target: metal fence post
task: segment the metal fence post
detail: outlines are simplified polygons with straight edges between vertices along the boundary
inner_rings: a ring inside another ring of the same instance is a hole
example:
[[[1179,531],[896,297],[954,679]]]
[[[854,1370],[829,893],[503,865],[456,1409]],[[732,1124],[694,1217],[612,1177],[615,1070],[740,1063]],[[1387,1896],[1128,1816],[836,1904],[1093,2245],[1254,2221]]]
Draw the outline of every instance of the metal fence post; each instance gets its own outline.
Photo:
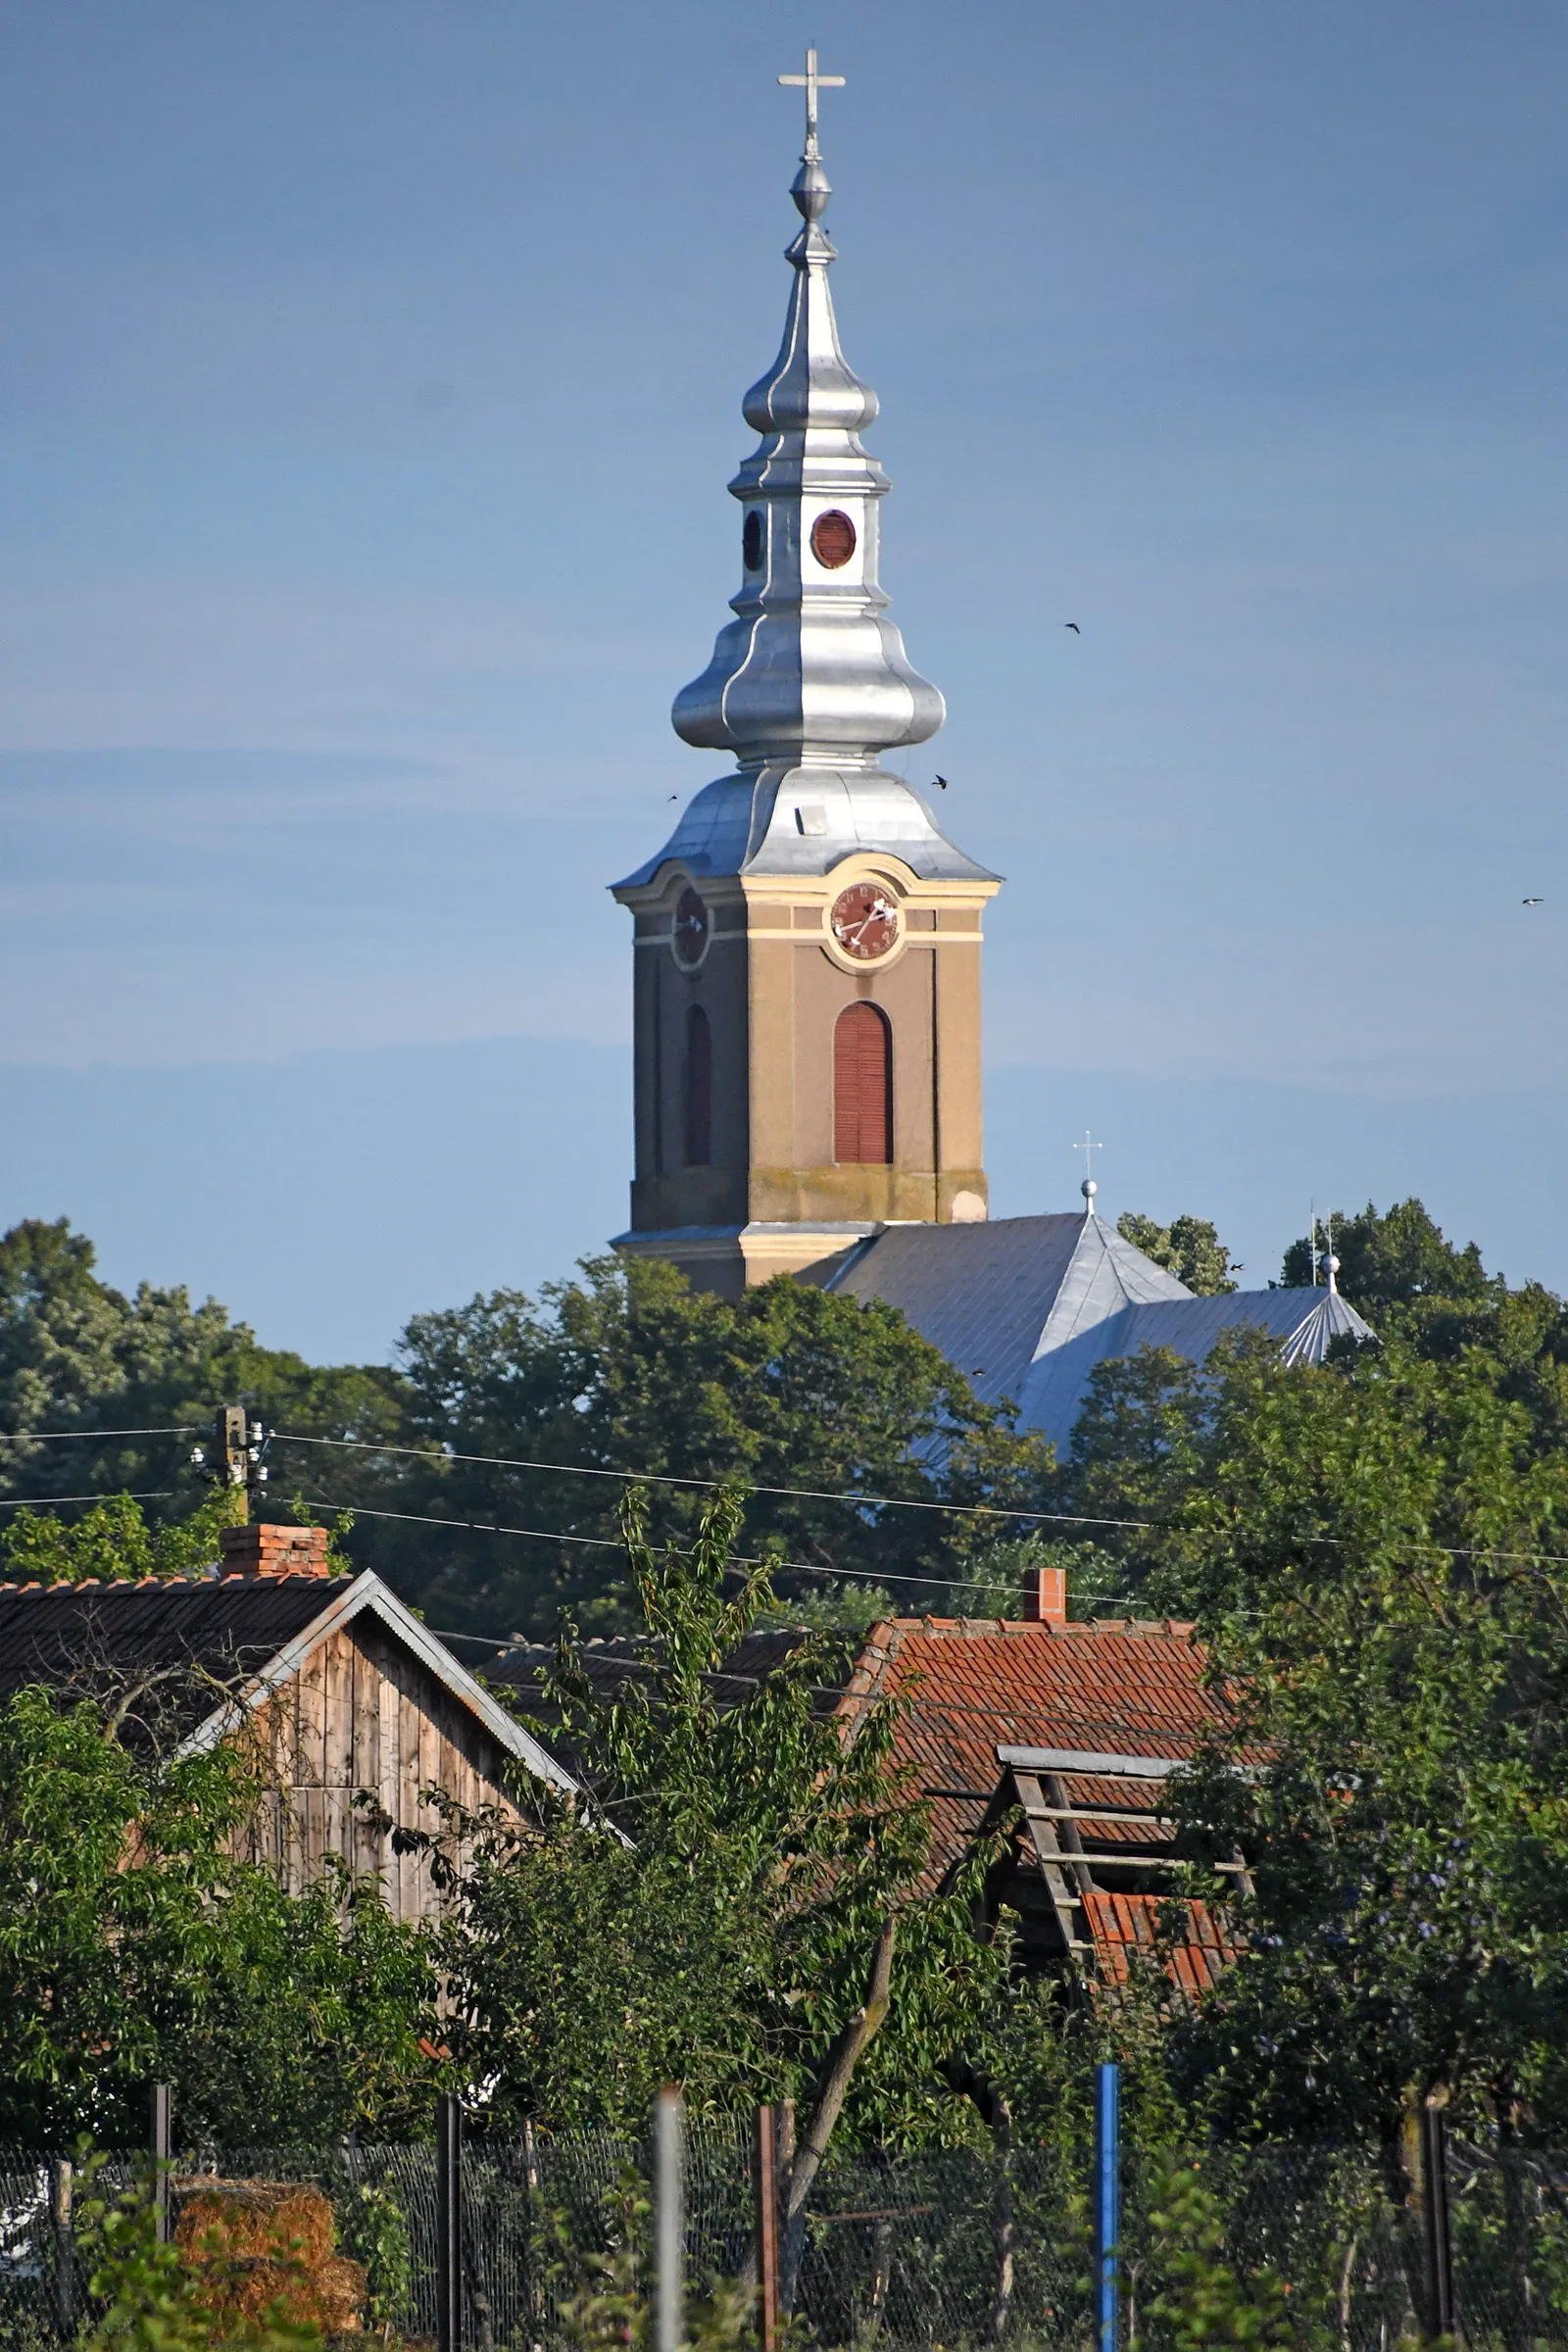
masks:
[[[684,2249],[683,2115],[680,2091],[666,2085],[659,2094],[655,2110],[656,2171],[655,2180],[656,2335],[657,2352],[678,2352],[684,2336]]]
[[[172,2096],[171,2084],[159,2082],[152,2085],[150,2107],[150,2149],[154,2170],[153,2194],[156,2234],[159,2243],[168,2243],[172,2233],[171,2169],[172,2154]]]
[[[462,2111],[458,2096],[442,2092],[437,2102],[436,2201],[437,2238],[437,2352],[462,2352],[463,2325],[462,2214]]]
[[[755,2136],[755,2178],[760,2352],[777,2352],[779,2326],[779,2256],[776,2109],[766,2103],[757,2109]]]
[[[1120,2068],[1117,2063],[1102,2063],[1097,2068],[1095,2126],[1095,2202],[1097,2352],[1118,2352],[1119,2316],[1120,2158],[1119,2139]]]
[[[1422,2200],[1425,2224],[1432,2325],[1436,2336],[1450,2337],[1456,2333],[1451,2233],[1447,2187],[1446,2100],[1429,2096],[1423,2101],[1420,2113],[1420,2148]]]
[[[50,2208],[54,2241],[56,2317],[62,2333],[69,2341],[74,2334],[75,2315],[74,2230],[74,2167],[71,2159],[56,2158],[50,2164]]]

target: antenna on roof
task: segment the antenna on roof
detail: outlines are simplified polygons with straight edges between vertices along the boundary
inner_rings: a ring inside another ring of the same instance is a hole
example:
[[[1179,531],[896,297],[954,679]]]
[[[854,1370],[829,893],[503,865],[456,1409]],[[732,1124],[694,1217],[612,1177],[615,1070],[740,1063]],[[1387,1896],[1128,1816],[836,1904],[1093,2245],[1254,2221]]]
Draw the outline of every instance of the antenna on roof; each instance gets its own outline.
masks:
[[[1309,1203],[1309,1281],[1312,1288],[1318,1287],[1318,1255],[1317,1239],[1318,1225],[1315,1213],[1315,1201]]]
[[[1102,1145],[1093,1141],[1090,1130],[1086,1129],[1083,1144],[1073,1147],[1084,1152],[1086,1159],[1086,1177],[1080,1189],[1085,1200],[1085,1217],[1095,1216],[1095,1200],[1099,1189],[1093,1177],[1092,1166],[1092,1152],[1103,1149]]]

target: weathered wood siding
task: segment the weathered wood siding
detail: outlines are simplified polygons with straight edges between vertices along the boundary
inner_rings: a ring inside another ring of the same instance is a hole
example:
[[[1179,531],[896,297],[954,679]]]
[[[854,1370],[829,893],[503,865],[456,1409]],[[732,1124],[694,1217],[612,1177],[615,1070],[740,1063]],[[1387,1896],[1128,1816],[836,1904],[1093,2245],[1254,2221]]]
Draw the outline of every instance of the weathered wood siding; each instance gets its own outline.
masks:
[[[259,1712],[256,1721],[273,1785],[254,1819],[245,1846],[249,1857],[273,1869],[291,1892],[318,1875],[327,1854],[339,1855],[356,1870],[380,1876],[394,1916],[412,1923],[439,1908],[426,1866],[417,1855],[393,1855],[390,1834],[378,1832],[355,1797],[367,1790],[398,1827],[437,1831],[441,1815],[420,1796],[431,1785],[466,1808],[498,1805],[514,1813],[503,1789],[503,1752],[481,1724],[374,1618],[367,1612],[317,1647],[297,1676]]]

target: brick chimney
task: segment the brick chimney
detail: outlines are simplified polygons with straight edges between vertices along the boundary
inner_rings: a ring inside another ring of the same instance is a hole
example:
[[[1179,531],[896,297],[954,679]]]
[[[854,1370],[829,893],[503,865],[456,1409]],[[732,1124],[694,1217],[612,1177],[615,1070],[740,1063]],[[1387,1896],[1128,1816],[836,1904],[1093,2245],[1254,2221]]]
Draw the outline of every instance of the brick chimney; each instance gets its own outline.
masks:
[[[1067,1619],[1067,1608],[1064,1567],[1038,1565],[1027,1568],[1024,1579],[1021,1603],[1021,1616],[1024,1622],[1065,1626]]]
[[[333,1573],[327,1558],[329,1532],[323,1528],[287,1525],[263,1524],[225,1527],[220,1532],[222,1573],[239,1574],[249,1578],[296,1575],[326,1577]]]

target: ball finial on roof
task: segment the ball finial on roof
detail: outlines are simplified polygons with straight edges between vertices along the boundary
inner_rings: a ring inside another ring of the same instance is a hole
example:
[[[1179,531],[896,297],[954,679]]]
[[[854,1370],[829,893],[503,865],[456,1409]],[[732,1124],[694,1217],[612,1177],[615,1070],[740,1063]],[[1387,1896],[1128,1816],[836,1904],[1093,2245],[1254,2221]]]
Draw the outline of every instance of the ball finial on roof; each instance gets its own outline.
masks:
[[[1093,1204],[1099,1189],[1098,1185],[1093,1178],[1086,1178],[1080,1186],[1081,1193],[1086,1202],[1087,1213],[1093,1213]]]

